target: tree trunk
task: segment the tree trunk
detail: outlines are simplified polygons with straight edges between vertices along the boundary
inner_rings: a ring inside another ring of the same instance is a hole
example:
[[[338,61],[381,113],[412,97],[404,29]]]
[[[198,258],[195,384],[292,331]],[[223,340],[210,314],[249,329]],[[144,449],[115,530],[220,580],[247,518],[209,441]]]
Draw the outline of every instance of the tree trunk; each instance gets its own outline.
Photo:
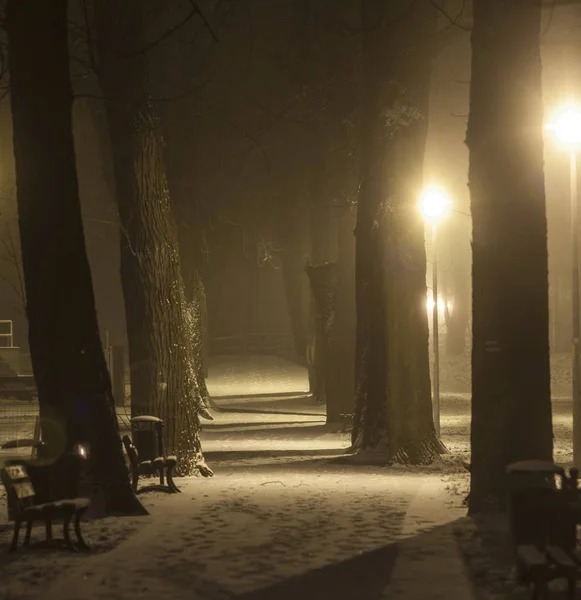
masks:
[[[354,449],[372,449],[386,451],[387,460],[422,464],[432,462],[442,448],[435,435],[431,409],[428,346],[428,330],[426,308],[426,263],[423,224],[417,208],[422,179],[431,65],[431,42],[434,38],[436,13],[428,0],[420,0],[397,20],[397,28],[375,27],[373,32],[366,34],[364,77],[365,104],[362,108],[361,186],[356,230],[357,348],[357,380],[356,411],[352,436]]]
[[[279,234],[283,248],[281,254],[283,283],[294,341],[295,353],[298,361],[302,364],[307,363],[307,337],[308,303],[309,294],[308,287],[308,281],[305,271],[307,259],[307,253],[305,245],[305,226],[301,218],[304,214],[304,206],[302,210],[294,204],[292,208],[287,209],[287,219],[282,221]]]
[[[121,231],[121,276],[125,302],[130,364],[132,415],[152,414],[164,420],[164,442],[167,452],[177,454],[179,473],[186,474],[198,471],[205,475],[212,474],[203,461],[199,436],[199,414],[201,397],[191,353],[193,323],[189,315],[181,271],[176,228],[171,210],[165,170],[164,145],[156,108],[147,95],[147,67],[143,53],[128,58],[143,42],[142,5],[130,2],[122,11],[112,0],[101,0],[96,5],[97,30],[100,59],[100,84],[106,100],[106,109],[112,148]]]
[[[331,361],[333,332],[335,313],[336,272],[335,263],[325,263],[318,265],[308,266],[306,270],[310,282],[315,308],[316,344],[315,378],[316,386],[313,392],[318,402],[327,404],[327,423],[338,422],[340,418],[335,409],[335,405],[329,394],[329,386],[332,375],[333,366]]]
[[[552,435],[548,330],[548,279],[546,205],[544,196],[540,38],[541,6],[530,3],[509,3],[499,0],[474,0],[474,13],[471,99],[467,138],[470,155],[469,176],[473,224],[473,313],[471,463],[470,512],[502,506],[505,495],[505,468],[508,463],[522,459],[552,459]]]
[[[197,160],[193,151],[192,132],[196,131],[195,117],[192,110],[192,99],[188,98],[162,103],[160,111],[166,142],[166,165],[172,210],[177,222],[177,231],[183,280],[191,315],[193,331],[193,345],[192,349],[197,381],[202,397],[201,417],[213,418],[207,411],[206,403],[213,405],[206,385],[208,344],[207,300],[204,282],[204,270],[206,259],[203,252],[207,217],[200,201],[196,196],[192,179],[192,161]],[[176,36],[172,36],[156,55],[155,74],[161,89],[174,89],[191,88],[195,83],[194,79],[195,71],[184,59],[180,41]],[[169,17],[176,19],[169,4],[164,13]],[[168,19],[167,28],[176,21]]]
[[[311,141],[313,153],[309,176],[309,202],[308,206],[309,220],[309,259],[312,266],[306,268],[310,281],[311,299],[309,325],[307,332],[308,361],[310,389],[316,401],[327,405],[327,422],[336,422],[338,418],[333,396],[328,393],[331,376],[331,349],[329,336],[332,333],[320,325],[321,310],[326,311],[321,304],[327,302],[322,298],[317,299],[313,278],[318,278],[323,271],[311,269],[336,261],[335,243],[335,220],[331,206],[323,206],[323,191],[324,163],[320,146],[321,139]],[[321,131],[317,130],[318,137],[322,135]]]
[[[353,450],[379,447],[387,432],[387,396],[385,369],[387,363],[385,266],[385,217],[381,205],[385,190],[385,175],[387,167],[383,137],[384,123],[382,114],[385,104],[381,92],[384,76],[383,67],[383,32],[376,24],[383,19],[384,7],[380,6],[377,14],[364,20],[363,27],[375,21],[374,29],[364,35],[361,76],[362,101],[360,108],[360,188],[357,207],[357,220],[355,229],[356,249],[355,283],[356,289],[356,354],[355,377],[356,381],[355,410],[352,434]]]
[[[340,414],[352,414],[354,409],[355,395],[355,326],[356,318],[355,295],[355,238],[353,232],[355,224],[355,211],[349,208],[339,219],[338,246],[338,254],[336,266],[337,280],[335,298],[335,318],[332,332],[330,381],[328,389],[327,412],[327,422],[333,422],[341,418]]]
[[[132,492],[123,455],[110,381],[100,340],[90,269],[87,258],[81,215],[72,128],[72,92],[70,83],[66,0],[13,0],[7,6],[7,28],[10,50],[11,96],[19,221],[26,293],[30,351],[39,400],[42,434],[52,457],[56,458],[78,443],[88,444],[93,481],[106,500],[105,509],[110,512],[146,514]]]
[[[182,220],[177,233],[181,263],[181,269],[187,302],[188,316],[190,327],[191,350],[195,371],[196,383],[200,393],[200,416],[210,420],[214,420],[207,407],[217,408],[212,401],[206,384],[209,342],[208,335],[208,316],[206,290],[202,274],[200,243],[198,238],[203,235],[200,227],[186,227]],[[179,214],[175,207],[183,205],[192,200],[185,195],[182,187],[177,183],[177,176],[170,178],[170,195],[176,194],[177,198],[173,200],[174,212]],[[170,167],[169,173],[173,172]]]

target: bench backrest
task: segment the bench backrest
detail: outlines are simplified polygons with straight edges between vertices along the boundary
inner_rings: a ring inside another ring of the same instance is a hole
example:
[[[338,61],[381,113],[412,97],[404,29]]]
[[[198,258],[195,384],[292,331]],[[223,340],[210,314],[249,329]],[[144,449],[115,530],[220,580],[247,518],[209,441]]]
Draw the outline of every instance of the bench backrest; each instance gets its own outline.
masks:
[[[26,508],[35,504],[35,491],[24,464],[9,464],[2,468],[0,472],[0,476],[7,493],[7,501],[9,513],[9,518],[18,518],[18,515]]]
[[[161,455],[159,451],[159,434],[153,429],[137,428],[131,431],[132,442],[137,450],[142,461],[153,460]]]

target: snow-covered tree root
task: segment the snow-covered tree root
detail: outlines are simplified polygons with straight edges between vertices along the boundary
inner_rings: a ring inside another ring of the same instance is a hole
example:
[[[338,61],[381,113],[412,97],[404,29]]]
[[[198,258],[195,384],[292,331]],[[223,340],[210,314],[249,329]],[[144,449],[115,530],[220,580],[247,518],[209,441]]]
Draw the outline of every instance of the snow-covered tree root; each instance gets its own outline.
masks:
[[[440,455],[449,452],[435,434],[430,434],[427,438],[419,442],[401,443],[396,446],[386,443],[382,443],[372,447],[363,447],[359,439],[345,452],[351,456],[345,457],[346,461],[354,464],[377,465],[399,464],[412,466],[423,465],[430,465],[440,460]]]

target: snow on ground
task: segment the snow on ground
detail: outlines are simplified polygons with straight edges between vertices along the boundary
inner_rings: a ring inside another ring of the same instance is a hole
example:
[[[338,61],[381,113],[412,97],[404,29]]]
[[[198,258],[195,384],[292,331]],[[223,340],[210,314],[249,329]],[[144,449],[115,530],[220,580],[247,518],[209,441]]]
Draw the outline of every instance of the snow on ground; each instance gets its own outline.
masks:
[[[440,383],[442,391],[450,393],[471,393],[471,354],[468,350],[462,356],[449,356],[442,352],[440,359]],[[553,353],[550,358],[551,366],[551,390],[553,398],[570,398],[572,381],[571,372],[571,355],[567,353]]]
[[[264,355],[223,355],[212,357],[209,362],[207,386],[212,397],[226,397],[292,394],[308,392],[309,387],[306,369],[297,364],[287,361],[276,356]]]
[[[210,365],[210,389],[217,397],[216,421],[203,423],[202,439],[207,461],[215,470],[215,478],[183,478],[178,480],[182,495],[148,494],[141,496],[150,513],[148,517],[99,519],[85,523],[83,529],[95,551],[89,555],[29,548],[11,556],[3,552],[11,536],[11,524],[6,522],[5,498],[0,498],[0,600],[57,600],[160,598],[208,600],[237,597],[255,600],[293,599],[336,600],[377,598],[408,599],[521,597],[525,590],[511,583],[511,563],[505,523],[468,520],[462,501],[468,490],[468,475],[459,465],[459,460],[469,460],[470,402],[467,393],[444,394],[442,401],[442,436],[451,453],[439,465],[422,469],[353,465],[338,461],[349,445],[349,433],[325,425],[323,408],[299,393],[307,383],[304,370],[274,357],[222,358]],[[554,414],[558,461],[570,462],[571,401],[555,401]],[[36,526],[32,539],[42,539],[42,526]],[[477,595],[465,574],[470,573]]]
[[[138,518],[109,518],[84,524],[86,535],[97,551],[87,556],[30,549],[12,556],[0,555],[1,571],[10,600],[25,598],[70,599],[158,598],[162,594],[172,598],[228,598],[246,593],[244,597],[273,598],[367,598],[373,593],[387,590],[392,567],[397,564],[397,542],[417,536],[429,538],[434,530],[463,513],[460,502],[447,494],[438,474],[428,475],[383,467],[356,467],[333,463],[349,444],[349,434],[337,432],[325,425],[323,416],[217,411],[215,420],[204,427],[203,442],[208,462],[216,469],[214,479],[188,478],[178,480],[183,494],[142,496],[151,515]],[[305,400],[287,399],[287,412],[302,411]],[[10,527],[2,521],[0,525],[0,546],[9,543]],[[419,504],[424,512],[415,509],[404,530],[408,508]],[[437,512],[445,502],[455,503],[456,510]],[[423,486],[428,476],[434,482],[426,498]],[[429,543],[423,542],[425,561],[430,559]],[[336,588],[333,597],[319,591],[331,586]],[[222,401],[222,410],[239,409]],[[269,402],[259,401],[262,410],[269,410]],[[36,529],[36,536],[42,537],[42,527]],[[438,542],[432,554],[442,551]]]

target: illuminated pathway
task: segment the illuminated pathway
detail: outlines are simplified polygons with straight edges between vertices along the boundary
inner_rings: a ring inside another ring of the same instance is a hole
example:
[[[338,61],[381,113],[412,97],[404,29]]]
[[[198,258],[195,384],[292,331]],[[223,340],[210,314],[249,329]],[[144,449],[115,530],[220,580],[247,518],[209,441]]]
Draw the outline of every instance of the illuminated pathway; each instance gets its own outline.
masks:
[[[141,495],[151,515],[143,518],[110,518],[87,522],[83,528],[95,551],[90,555],[28,551],[11,558],[1,550],[10,540],[10,528],[6,521],[5,499],[0,496],[0,562],[6,597],[12,600],[122,600],[171,598],[177,600],[215,600],[240,598],[246,600],[444,600],[473,600],[453,532],[466,524],[464,499],[467,473],[442,466],[422,469],[348,464],[343,460],[350,436],[324,424],[324,408],[305,395],[306,376],[301,368],[275,357],[240,357],[229,361],[222,357],[211,362],[209,385],[216,397],[215,421],[203,422],[202,441],[206,459],[217,475],[213,479],[179,478],[182,495]],[[442,438],[458,457],[468,458],[469,401],[467,395],[443,395]],[[562,439],[570,429],[570,402],[556,402],[557,447],[567,451]],[[36,528],[32,538],[41,539],[42,527]]]
[[[438,561],[442,585],[457,585],[459,575],[455,565],[444,580],[447,564],[441,561],[454,549],[442,546],[441,522],[456,520],[460,509],[448,510],[446,501],[460,506],[461,496],[452,497],[445,491],[440,471],[428,474],[376,466],[355,466],[335,462],[349,445],[349,434],[337,432],[325,425],[322,414],[308,414],[310,399],[290,398],[283,399],[221,402],[224,409],[258,405],[266,411],[274,407],[278,412],[216,412],[216,420],[204,425],[203,442],[207,460],[217,473],[213,479],[188,478],[179,480],[182,495],[143,495],[150,517],[99,520],[86,523],[83,529],[95,550],[92,555],[72,556],[68,553],[21,552],[16,561],[0,554],[0,566],[11,600],[118,600],[171,598],[177,600],[214,600],[240,598],[248,600],[295,600],[299,599],[364,600],[379,598],[383,592],[404,581],[417,558],[425,560],[420,569],[430,574],[430,565]],[[0,544],[7,544],[11,531],[0,523]],[[36,528],[35,537],[42,536],[42,528]],[[409,581],[404,588],[412,591]]]
[[[207,386],[212,397],[234,397],[295,394],[307,393],[309,388],[307,370],[303,367],[279,357],[270,355],[223,355],[210,358],[209,363]]]

